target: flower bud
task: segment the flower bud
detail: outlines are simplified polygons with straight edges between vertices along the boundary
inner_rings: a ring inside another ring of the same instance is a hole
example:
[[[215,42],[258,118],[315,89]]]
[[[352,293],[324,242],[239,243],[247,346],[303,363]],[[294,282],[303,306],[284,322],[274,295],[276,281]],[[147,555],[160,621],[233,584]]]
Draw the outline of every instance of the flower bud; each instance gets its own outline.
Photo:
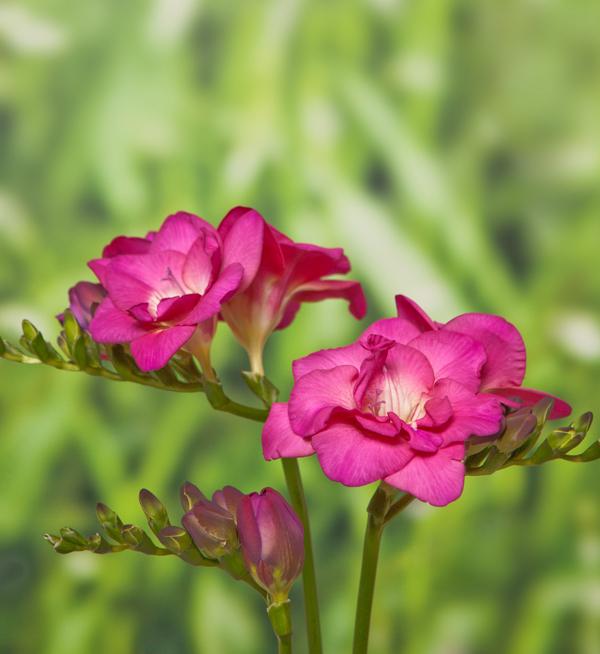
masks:
[[[209,558],[219,558],[239,548],[235,519],[235,514],[230,511],[225,496],[229,497],[229,501],[234,503],[234,495],[231,491],[240,492],[235,489],[227,490],[232,487],[227,487],[218,493],[214,493],[223,504],[206,499],[201,493],[191,508],[184,516],[182,520],[183,525],[200,551]],[[189,484],[188,490],[193,485]]]
[[[199,488],[190,482],[185,482],[180,489],[180,499],[182,507],[185,511],[190,511],[195,503],[201,500],[206,500],[206,498]]]
[[[274,603],[286,601],[291,585],[301,572],[304,560],[303,527],[300,521],[290,506],[279,493],[269,487],[258,493],[253,493],[241,499],[237,511],[238,530],[242,551],[246,565],[254,580],[270,594]]]
[[[230,513],[233,517],[234,521],[236,521],[237,510],[240,502],[244,495],[241,491],[229,485],[218,491],[213,494],[212,501]]]

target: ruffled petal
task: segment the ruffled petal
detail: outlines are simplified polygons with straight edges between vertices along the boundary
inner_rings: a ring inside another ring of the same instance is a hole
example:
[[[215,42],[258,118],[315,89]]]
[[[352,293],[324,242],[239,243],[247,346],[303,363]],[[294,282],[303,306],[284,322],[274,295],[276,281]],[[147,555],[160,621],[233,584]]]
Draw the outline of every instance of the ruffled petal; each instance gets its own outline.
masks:
[[[349,410],[355,409],[353,388],[358,372],[353,366],[340,366],[327,370],[315,370],[301,377],[296,383],[291,394],[289,404],[289,416],[292,429],[297,433],[304,436],[311,435],[323,429],[333,411],[338,408]]]
[[[115,306],[110,298],[105,298],[98,307],[90,324],[90,333],[92,337],[96,342],[113,344],[130,342],[134,339],[146,334],[147,330],[142,326],[132,317],[127,313],[122,311]]]
[[[360,339],[362,341],[366,339],[371,335],[380,335],[401,344],[407,344],[421,334],[421,330],[409,321],[403,318],[385,318],[377,321],[364,331]]]
[[[196,324],[205,321],[218,313],[221,309],[222,304],[228,300],[237,290],[242,279],[243,273],[243,267],[239,264],[232,264],[226,268],[204,296],[200,298],[194,309],[181,321],[185,324]]]
[[[385,478],[387,483],[403,491],[411,494],[420,500],[435,506],[444,506],[457,499],[462,494],[465,474],[463,461],[465,449],[463,445],[452,445],[429,455],[416,455],[399,471]]]
[[[212,239],[216,243],[220,242],[216,229],[211,224],[199,217],[193,214],[181,211],[167,217],[157,233],[153,236],[150,252],[157,252],[167,250],[176,251],[186,255],[196,240],[203,234],[208,238]]]
[[[498,399],[490,394],[484,393],[475,394],[454,380],[444,379],[436,383],[433,393],[433,398],[447,398],[452,407],[453,414],[452,419],[438,432],[444,437],[444,443],[461,442],[472,436],[489,436],[497,433],[502,426],[503,409]]]
[[[271,407],[269,414],[262,431],[262,445],[264,458],[268,460],[309,456],[315,452],[309,440],[305,439],[294,432],[291,427],[288,412],[288,403],[274,403]]]
[[[162,330],[149,332],[131,342],[131,353],[138,366],[141,370],[146,372],[160,369],[164,367],[175,353],[191,338],[196,328],[192,326],[176,326]]]
[[[292,363],[293,374],[296,381],[304,375],[315,370],[327,370],[338,366],[351,365],[359,370],[363,360],[370,354],[358,343],[354,343],[350,345],[332,349],[327,349],[321,350],[296,360]]]
[[[417,349],[425,355],[433,368],[436,380],[447,378],[453,379],[473,391],[477,391],[481,386],[480,373],[486,361],[486,352],[481,344],[472,338],[459,333],[440,331],[429,331],[420,335],[409,343],[410,347]]]
[[[526,360],[525,344],[521,335],[515,326],[501,317],[487,314],[469,313],[458,316],[447,323],[442,329],[469,335],[482,344],[487,354],[487,360],[481,372],[482,388],[510,386],[519,386],[522,382],[525,374]]]
[[[532,406],[544,398],[550,398],[555,402],[549,417],[551,420],[560,419],[569,416],[572,411],[572,407],[566,402],[556,396],[538,390],[520,387],[491,388],[487,392],[499,397],[501,401],[508,400],[506,404],[515,408],[526,406]]]
[[[413,455],[405,439],[401,437],[377,437],[373,435],[368,436],[351,424],[336,423],[312,437],[312,444],[317,454],[321,467],[328,478],[348,486],[361,486],[384,478],[406,465]]]

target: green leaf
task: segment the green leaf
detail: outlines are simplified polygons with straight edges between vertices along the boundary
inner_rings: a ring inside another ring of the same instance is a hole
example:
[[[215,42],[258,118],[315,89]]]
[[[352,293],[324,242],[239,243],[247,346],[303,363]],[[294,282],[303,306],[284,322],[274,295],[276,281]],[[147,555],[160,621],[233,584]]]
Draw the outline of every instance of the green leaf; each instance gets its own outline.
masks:
[[[64,313],[64,321],[63,323],[66,340],[71,349],[81,334],[81,329],[77,321],[74,316],[70,310],[66,310]]]

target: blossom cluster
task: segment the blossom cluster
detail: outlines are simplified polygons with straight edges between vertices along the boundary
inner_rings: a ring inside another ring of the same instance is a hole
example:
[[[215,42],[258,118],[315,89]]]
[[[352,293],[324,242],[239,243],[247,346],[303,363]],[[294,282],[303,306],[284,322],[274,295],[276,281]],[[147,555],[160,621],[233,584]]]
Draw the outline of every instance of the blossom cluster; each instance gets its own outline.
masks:
[[[196,356],[208,377],[213,377],[209,353],[219,317],[225,321],[248,354],[253,372],[263,374],[262,355],[264,346],[270,334],[289,325],[303,302],[313,302],[328,298],[342,298],[348,300],[351,313],[361,319],[366,311],[366,301],[360,283],[329,277],[349,272],[350,265],[342,250],[294,242],[268,224],[257,211],[238,206],[228,213],[217,228],[199,217],[183,211],[168,217],[158,231],[149,233],[143,238],[119,236],[103,249],[102,257],[88,263],[100,283],[80,282],[70,290],[70,308],[81,326],[89,331],[95,342],[105,344],[127,344],[137,364],[143,372],[163,368],[175,353],[184,347]]]
[[[309,354],[293,363],[294,386],[288,402],[273,404],[263,431],[263,452],[266,460],[316,455],[326,476],[350,487],[381,481],[439,507],[461,496],[465,475],[464,461],[470,444],[491,441],[502,433],[507,413],[552,398],[551,420],[569,415],[571,408],[563,401],[542,391],[522,387],[526,361],[525,343],[516,327],[497,315],[465,313],[443,324],[433,320],[411,298],[396,296],[397,316],[376,321],[352,344]],[[225,322],[248,354],[253,374],[263,376],[262,351],[272,331],[290,326],[302,303],[340,297],[348,301],[351,314],[359,320],[366,314],[366,300],[360,283],[331,276],[347,274],[351,265],[341,249],[294,242],[266,222],[256,210],[237,206],[226,215],[217,228],[195,215],[180,212],[168,217],[157,231],[140,238],[119,236],[105,247],[101,257],[88,263],[100,283],[80,282],[69,292],[71,312],[98,344],[126,344],[142,372],[163,368],[176,353],[185,350],[196,357],[208,381],[217,380],[210,361],[210,348],[219,319]]]

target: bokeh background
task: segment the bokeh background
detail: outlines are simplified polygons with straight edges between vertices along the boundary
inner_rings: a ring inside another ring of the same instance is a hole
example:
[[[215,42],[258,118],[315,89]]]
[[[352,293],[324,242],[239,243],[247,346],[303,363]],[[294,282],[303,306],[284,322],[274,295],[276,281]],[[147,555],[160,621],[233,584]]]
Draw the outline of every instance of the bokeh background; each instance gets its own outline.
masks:
[[[58,331],[52,316],[64,307],[68,286],[90,275],[85,266],[115,234],[143,234],[176,209],[189,209],[215,222],[234,204],[252,205],[293,238],[345,248],[370,297],[369,320],[392,314],[395,291],[413,296],[440,321],[467,309],[503,313],[521,328],[529,347],[528,383],[567,397],[578,412],[600,409],[600,4],[591,0],[403,0],[338,1],[127,0],[8,0],[0,4],[0,333],[15,338],[21,317],[31,318],[50,335]],[[189,478],[208,492],[229,482],[248,491],[271,485],[283,490],[280,467],[260,460],[259,426],[210,411],[203,396],[175,395],[55,371],[0,362],[0,653],[5,654],[266,654],[274,649],[260,601],[216,572],[128,553],[116,556],[56,556],[40,536],[67,524],[92,533],[95,501],[103,499],[129,521],[143,523],[136,497],[139,487],[151,487],[176,513],[178,485]],[[374,615],[372,654],[598,654],[600,650],[600,467],[554,463],[541,469],[504,471],[490,478],[469,478],[463,498],[444,510],[414,505],[386,531]],[[302,463],[314,527],[327,653],[349,652],[365,505],[372,489],[349,489],[327,482],[313,460]],[[270,339],[267,371],[285,395],[290,389],[290,360],[316,349],[350,342],[364,327],[351,319],[340,301],[304,307],[292,328]],[[242,394],[237,372],[247,364],[224,328],[216,342],[216,363],[232,394]],[[300,614],[296,616],[297,652],[305,651]]]

